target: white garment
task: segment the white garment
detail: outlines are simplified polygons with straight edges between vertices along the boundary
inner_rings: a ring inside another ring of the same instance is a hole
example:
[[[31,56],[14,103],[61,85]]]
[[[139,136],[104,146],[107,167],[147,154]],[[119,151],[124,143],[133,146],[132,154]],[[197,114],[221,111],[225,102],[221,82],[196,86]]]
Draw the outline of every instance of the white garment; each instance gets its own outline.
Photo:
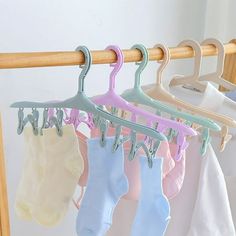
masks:
[[[198,192],[194,210],[192,216],[191,224],[190,228],[188,232],[188,236],[199,236],[197,235],[206,236],[212,235],[216,236],[231,235],[235,235],[235,232],[231,212],[229,203],[227,195],[227,190],[223,174],[221,168],[213,150],[211,145],[208,150],[207,156],[202,159],[200,175],[198,186]]]
[[[165,236],[233,236],[235,235],[233,223],[231,215],[223,173],[222,172],[214,152],[214,151],[210,145],[204,158],[200,156],[199,151],[201,143],[198,137],[194,137],[191,141],[189,147],[186,152],[186,172],[183,186],[179,194],[174,199],[170,200],[171,210],[171,219]],[[131,227],[136,210],[137,202],[133,201],[121,200],[115,210],[112,226],[106,236],[130,236]]]
[[[228,98],[222,93],[217,90],[212,84],[208,83],[206,89],[204,93],[199,92],[190,90],[180,87],[171,88],[171,92],[177,97],[192,104],[196,105],[221,114],[227,115],[232,118],[236,119],[236,103]],[[230,133],[234,136],[232,138],[225,148],[224,152],[220,152],[219,148],[221,140],[219,136],[212,136],[212,145],[216,153],[219,162],[224,174],[227,187],[229,200],[234,223],[236,225],[236,173],[235,169],[236,163],[235,153],[236,149],[236,130],[230,129]]]
[[[203,159],[199,154],[201,143],[196,136],[191,142],[186,154],[186,172],[184,184],[182,190],[178,196],[171,201],[171,216],[172,218],[166,233],[167,236],[214,236],[233,236],[235,234],[227,193],[224,177],[214,152],[214,151],[210,145]]]

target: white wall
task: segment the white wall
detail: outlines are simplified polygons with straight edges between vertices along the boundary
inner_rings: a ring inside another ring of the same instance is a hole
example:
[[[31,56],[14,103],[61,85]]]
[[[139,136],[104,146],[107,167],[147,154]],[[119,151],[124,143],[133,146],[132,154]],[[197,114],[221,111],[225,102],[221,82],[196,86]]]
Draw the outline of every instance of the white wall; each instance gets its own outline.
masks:
[[[217,0],[207,0],[207,9],[205,25],[205,37],[216,37],[224,42],[226,42],[234,38],[235,38],[236,30],[235,16],[236,2],[235,0],[223,0],[225,1]]]
[[[128,48],[139,42],[151,47],[158,42],[163,42],[170,46],[174,46],[183,39],[188,38],[202,39],[205,7],[205,0],[180,0],[176,1],[166,0],[116,0],[85,1],[73,0],[69,1],[57,0],[43,0],[39,1],[25,0],[0,0],[0,52],[54,51],[61,50],[72,50],[79,45],[86,45],[91,49],[102,49],[111,44],[116,44],[124,48]],[[67,98],[75,93],[79,68],[75,67],[57,67],[53,68],[43,68],[4,70],[0,70],[0,100],[4,122],[4,135],[7,171],[12,236],[56,236],[75,235],[75,221],[76,211],[72,206],[64,221],[57,227],[50,229],[43,228],[34,223],[23,222],[14,216],[14,197],[22,166],[24,154],[22,136],[16,135],[17,117],[17,111],[8,108],[10,103],[17,100],[47,100]],[[86,90],[89,96],[105,91],[108,80],[109,65],[93,66],[86,82]],[[133,84],[134,72],[135,68],[133,64],[125,65],[117,80],[117,90],[120,92]],[[155,81],[156,62],[152,62],[144,74],[143,84]],[[175,67],[173,62],[171,68],[166,74],[166,79]]]

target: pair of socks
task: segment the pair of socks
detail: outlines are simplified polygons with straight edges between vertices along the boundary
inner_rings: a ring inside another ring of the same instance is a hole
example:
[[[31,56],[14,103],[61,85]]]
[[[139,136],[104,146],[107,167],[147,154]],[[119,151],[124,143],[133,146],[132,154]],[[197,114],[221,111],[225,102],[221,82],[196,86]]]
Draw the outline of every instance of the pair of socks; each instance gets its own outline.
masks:
[[[112,152],[112,146],[114,141],[114,137],[107,137],[105,147],[100,146],[99,138],[88,139],[88,179],[87,188],[78,213],[76,227],[78,236],[105,236],[112,223],[113,212],[120,198],[128,192],[128,180],[124,172],[124,154],[123,145],[119,146],[116,152]],[[141,236],[145,235],[152,236],[163,236],[169,221],[170,208],[167,198],[164,196],[162,188],[162,158],[153,158],[153,166],[150,170],[146,157],[140,157],[141,175],[141,182],[142,188],[138,207],[132,229],[132,236]]]
[[[176,139],[173,139],[171,143],[166,142],[162,142],[158,150],[156,155],[163,158],[162,173],[162,180],[163,190],[164,194],[169,200],[175,198],[179,193],[183,185],[185,174],[185,160],[186,162],[185,153],[188,146],[183,146],[179,156],[179,160],[175,159],[176,154],[179,149],[179,146]],[[123,146],[125,159],[124,164],[124,170],[129,182],[129,189],[127,193],[122,197],[128,200],[133,200],[138,201],[140,196],[141,191],[141,187],[140,166],[139,157],[145,155],[141,150],[138,151],[136,157],[131,161],[128,160],[128,156],[131,146],[129,141],[123,144]],[[78,184],[82,187],[86,187],[87,183],[88,175],[88,167],[87,142],[86,144],[88,138],[81,132],[77,131],[76,133],[78,137],[80,149],[81,154],[84,161],[84,170],[79,180]],[[100,137],[100,132],[97,128],[91,130],[91,138]],[[116,130],[112,127],[109,127],[107,134],[107,136],[114,136]],[[122,135],[128,135],[129,133],[127,129],[123,128],[122,131]],[[140,134],[137,136],[140,141],[144,139],[144,135]]]
[[[65,215],[74,192],[76,188],[77,182],[83,170],[83,161],[78,146],[78,142],[73,125],[67,125],[63,127],[63,136],[61,137],[57,135],[55,128],[43,129],[43,136],[35,136],[30,128],[25,128],[24,133],[25,145],[26,149],[22,174],[16,194],[15,209],[16,213],[21,219],[28,220],[34,219],[40,224],[46,226],[52,226],[58,223]]]
[[[181,159],[177,162],[175,158],[175,154],[178,146],[175,142],[171,143],[165,142],[161,142],[161,143],[156,155],[159,157],[163,157],[162,174],[163,187],[164,193],[169,199],[175,197],[181,189],[181,183],[179,180],[184,178],[184,166],[185,160]],[[142,150],[138,150],[136,157],[132,161],[128,160],[128,157],[131,146],[131,144],[129,141],[123,144],[124,154],[125,159],[124,164],[124,170],[129,182],[129,189],[127,193],[122,197],[126,199],[138,201],[140,196],[141,190],[140,164],[139,157],[146,155]],[[78,137],[80,149],[84,162],[84,171],[79,180],[79,185],[84,188],[87,184],[88,176],[88,156],[87,152],[88,148],[86,143],[88,139],[85,135],[77,131],[76,133]],[[100,131],[97,129],[91,129],[91,137],[93,138],[100,137]],[[115,129],[110,126],[106,135],[110,137],[115,135]],[[127,129],[123,128],[122,131],[122,135],[126,136],[130,133]],[[138,134],[138,140],[142,141],[145,137],[141,134]],[[185,152],[182,152],[183,156],[185,156]]]

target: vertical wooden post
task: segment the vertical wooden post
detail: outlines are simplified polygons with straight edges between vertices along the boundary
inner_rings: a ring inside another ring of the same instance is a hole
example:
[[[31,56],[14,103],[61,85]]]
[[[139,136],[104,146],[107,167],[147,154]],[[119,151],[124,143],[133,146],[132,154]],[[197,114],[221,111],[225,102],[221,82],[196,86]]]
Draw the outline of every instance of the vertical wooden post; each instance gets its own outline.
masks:
[[[0,218],[0,236],[2,236],[2,232],[1,221],[1,216]]]
[[[232,83],[236,84],[236,54],[227,54],[225,58],[224,68],[223,77],[226,80]],[[227,91],[226,89],[221,86],[219,87],[220,91]],[[235,43],[236,45],[236,39],[234,39],[229,42],[231,43]]]
[[[10,227],[9,216],[8,201],[7,190],[6,175],[5,166],[4,155],[3,136],[2,126],[1,119],[1,115],[0,117],[0,236],[10,236]]]

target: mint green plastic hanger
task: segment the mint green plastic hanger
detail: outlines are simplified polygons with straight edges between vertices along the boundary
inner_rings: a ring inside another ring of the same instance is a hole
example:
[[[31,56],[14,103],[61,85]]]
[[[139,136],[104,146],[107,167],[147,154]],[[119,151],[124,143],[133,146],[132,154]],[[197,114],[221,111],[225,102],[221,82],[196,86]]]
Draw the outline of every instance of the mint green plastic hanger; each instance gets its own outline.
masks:
[[[141,62],[137,62],[136,65],[140,65],[139,66],[135,73],[135,81],[134,86],[131,90],[126,90],[121,96],[125,99],[130,102],[146,105],[150,107],[152,107],[158,110],[166,113],[171,114],[172,117],[181,118],[188,121],[192,123],[195,123],[215,131],[220,131],[221,129],[219,125],[212,121],[212,120],[182,112],[178,111],[177,109],[170,106],[168,106],[158,101],[153,99],[147,95],[145,94],[140,85],[140,80],[142,71],[144,70],[147,65],[149,58],[148,52],[145,46],[141,44],[137,44],[132,47],[132,49],[137,49],[142,53],[143,57],[142,61]]]
[[[92,113],[98,121],[97,122],[104,132],[105,133],[106,129],[106,125],[103,121],[109,121],[115,124],[127,127],[128,128],[135,132],[141,133],[157,140],[162,141],[167,141],[166,137],[162,134],[151,128],[128,121],[115,116],[105,111],[101,108],[92,102],[86,95],[84,91],[84,81],[86,76],[90,69],[92,62],[92,57],[90,52],[88,48],[84,46],[80,46],[75,50],[84,54],[85,61],[85,65],[81,66],[82,70],[79,76],[78,83],[78,90],[76,95],[63,101],[59,102],[34,102],[26,101],[16,102],[11,105],[11,107],[18,108],[20,112],[18,129],[20,129],[18,133],[20,134],[23,130],[29,119],[24,119],[23,108],[31,108],[35,111],[39,108],[44,108],[44,111],[47,111],[48,108],[55,108],[59,109],[65,108],[69,108],[73,109],[73,108],[84,111],[88,113]],[[30,115],[30,120],[34,119]],[[39,125],[35,125],[36,129]],[[36,119],[34,120],[38,120],[37,116]],[[32,124],[35,122],[31,122]],[[105,134],[102,135],[105,136]]]
[[[156,109],[158,114],[161,111],[170,114],[173,119],[177,118],[181,118],[185,120],[188,125],[190,125],[194,123],[199,125],[203,127],[202,138],[202,145],[200,151],[201,155],[204,155],[206,153],[208,145],[211,141],[210,134],[209,130],[217,131],[221,130],[220,126],[211,120],[199,116],[193,115],[180,111],[175,108],[166,105],[158,101],[153,99],[144,93],[140,85],[140,80],[142,71],[144,70],[147,65],[149,58],[148,52],[145,46],[141,44],[137,44],[132,47],[132,49],[138,49],[142,54],[143,58],[141,62],[137,62],[136,65],[140,65],[139,66],[135,73],[135,82],[133,88],[125,91],[121,96],[129,102],[145,105]],[[170,132],[170,137],[173,136],[173,132]]]

